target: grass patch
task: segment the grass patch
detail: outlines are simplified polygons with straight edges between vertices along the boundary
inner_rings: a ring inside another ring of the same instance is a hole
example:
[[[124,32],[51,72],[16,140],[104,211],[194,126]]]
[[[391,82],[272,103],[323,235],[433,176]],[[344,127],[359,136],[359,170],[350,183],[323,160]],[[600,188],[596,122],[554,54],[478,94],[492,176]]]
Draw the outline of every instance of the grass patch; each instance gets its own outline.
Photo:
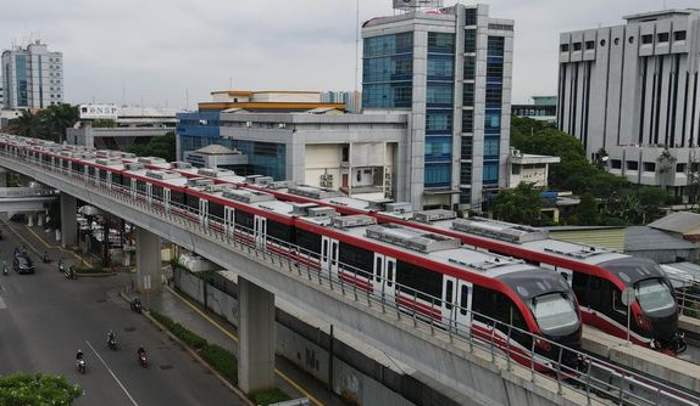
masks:
[[[96,267],[73,266],[73,271],[78,274],[98,274],[109,273],[109,271],[100,266]]]
[[[190,347],[198,351],[209,345],[205,339],[190,331],[180,324],[174,321],[169,317],[161,314],[151,309],[150,315],[177,337],[184,342]]]
[[[251,401],[258,405],[262,405],[264,406],[275,403],[290,400],[288,396],[278,388],[270,388],[272,389],[267,389],[253,392],[248,396]]]

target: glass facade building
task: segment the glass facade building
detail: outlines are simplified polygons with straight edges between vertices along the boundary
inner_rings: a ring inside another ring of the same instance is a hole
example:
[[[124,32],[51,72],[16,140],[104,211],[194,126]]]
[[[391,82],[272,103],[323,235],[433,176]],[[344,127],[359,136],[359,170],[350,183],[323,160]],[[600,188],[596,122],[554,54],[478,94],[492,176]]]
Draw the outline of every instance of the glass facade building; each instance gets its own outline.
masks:
[[[3,108],[8,109],[44,108],[63,101],[63,77],[62,54],[58,52],[49,52],[46,45],[38,41],[34,41],[25,47],[15,47],[11,50],[3,51],[1,59],[4,95],[3,100]]]
[[[480,4],[467,6],[458,4],[435,13],[418,11],[370,20],[363,25],[363,107],[366,112],[386,112],[394,109],[411,113],[409,176],[405,181],[411,191],[407,197],[416,210],[435,207],[480,209],[486,194],[495,192],[505,185],[510,132],[510,82],[512,71],[513,21],[489,18],[489,6]]]

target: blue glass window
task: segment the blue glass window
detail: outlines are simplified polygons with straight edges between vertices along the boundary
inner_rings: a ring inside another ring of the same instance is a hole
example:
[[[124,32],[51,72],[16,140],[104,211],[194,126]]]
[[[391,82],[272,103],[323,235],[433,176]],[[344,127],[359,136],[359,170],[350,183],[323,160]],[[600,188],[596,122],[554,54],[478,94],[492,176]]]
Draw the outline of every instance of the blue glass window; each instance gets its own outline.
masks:
[[[425,161],[428,162],[445,161],[450,162],[452,151],[452,137],[426,137],[425,146]]]
[[[487,83],[486,87],[486,91],[485,100],[487,108],[500,108],[502,103],[502,88],[501,84]]]
[[[487,55],[491,57],[504,57],[504,37],[489,36],[488,39],[488,44],[487,42],[488,48]]]
[[[451,165],[448,163],[426,163],[425,168],[424,186],[427,188],[450,187],[451,185]]]
[[[28,107],[28,90],[27,67],[27,57],[24,55],[17,55],[16,58],[17,86],[17,105],[20,107]]]
[[[462,137],[461,140],[461,159],[472,159],[473,151],[473,142],[472,137]]]
[[[426,130],[428,134],[443,133],[451,133],[453,126],[453,116],[451,112],[439,111],[428,111],[426,117]]]
[[[375,107],[411,107],[412,95],[412,87],[410,83],[400,83],[380,84],[369,84],[363,85],[363,106],[368,108]]]
[[[428,107],[451,107],[453,103],[453,84],[448,84],[428,83],[427,90],[427,97],[426,99]]]
[[[501,114],[501,109],[495,109],[493,110],[486,110],[485,121],[485,134],[500,134]]]
[[[485,137],[484,142],[484,159],[498,159],[499,153],[500,139],[497,137]]]
[[[363,55],[365,57],[371,57],[393,55],[403,53],[408,53],[412,52],[413,44],[413,33],[409,32],[410,33],[405,33],[368,38],[364,40]]]
[[[412,79],[413,67],[413,60],[411,55],[402,55],[393,57],[369,58],[364,59],[363,64],[363,83],[383,82],[396,81],[400,80],[409,81]]]
[[[467,53],[471,53],[476,52],[476,40],[477,36],[476,34],[476,30],[465,30],[464,48],[464,52]]]
[[[454,76],[454,57],[430,56],[427,61],[428,65],[427,67],[428,79],[436,79],[438,80],[444,78],[450,80],[452,80]]]
[[[497,184],[499,175],[499,166],[498,162],[484,162],[483,167],[483,184]]]
[[[464,110],[462,113],[462,132],[465,133],[473,133],[474,131],[474,117],[473,110]]]
[[[455,40],[454,34],[444,33],[428,32],[428,53],[447,53],[454,54]]]

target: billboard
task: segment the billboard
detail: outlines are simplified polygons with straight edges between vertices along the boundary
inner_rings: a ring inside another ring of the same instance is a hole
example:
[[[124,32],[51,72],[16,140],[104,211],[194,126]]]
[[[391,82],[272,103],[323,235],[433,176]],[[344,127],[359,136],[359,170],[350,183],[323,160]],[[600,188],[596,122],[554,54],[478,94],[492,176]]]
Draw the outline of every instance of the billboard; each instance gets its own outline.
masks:
[[[394,9],[405,10],[415,9],[425,7],[441,7],[443,2],[442,0],[393,0]]]
[[[85,105],[80,105],[79,108],[80,115],[80,119],[109,119],[116,120],[118,116],[118,110],[117,106],[113,105],[99,104],[89,104]]]

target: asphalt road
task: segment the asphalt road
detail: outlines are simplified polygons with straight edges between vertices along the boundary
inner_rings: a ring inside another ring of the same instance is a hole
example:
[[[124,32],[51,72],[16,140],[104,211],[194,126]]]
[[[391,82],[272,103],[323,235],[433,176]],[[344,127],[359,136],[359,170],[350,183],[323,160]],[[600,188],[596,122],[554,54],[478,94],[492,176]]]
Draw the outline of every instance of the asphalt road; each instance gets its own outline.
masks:
[[[237,405],[244,404],[185,352],[160,332],[143,317],[131,311],[118,295],[119,289],[129,283],[128,275],[99,278],[81,278],[77,280],[68,280],[58,272],[56,263],[44,264],[33,256],[37,270],[35,275],[19,275],[11,270],[9,276],[0,275],[1,288],[0,293],[0,374],[19,372],[40,372],[65,375],[71,382],[79,384],[85,393],[74,405],[124,406],[161,405]],[[11,266],[11,255],[19,240],[3,226],[5,240],[0,242],[0,261],[5,258]],[[75,353],[81,348],[87,359],[87,373],[81,376],[75,368]],[[121,347],[119,351],[108,350],[106,343],[106,334],[109,329],[114,329]],[[146,370],[138,364],[136,350],[142,344],[149,353],[149,366]]]

